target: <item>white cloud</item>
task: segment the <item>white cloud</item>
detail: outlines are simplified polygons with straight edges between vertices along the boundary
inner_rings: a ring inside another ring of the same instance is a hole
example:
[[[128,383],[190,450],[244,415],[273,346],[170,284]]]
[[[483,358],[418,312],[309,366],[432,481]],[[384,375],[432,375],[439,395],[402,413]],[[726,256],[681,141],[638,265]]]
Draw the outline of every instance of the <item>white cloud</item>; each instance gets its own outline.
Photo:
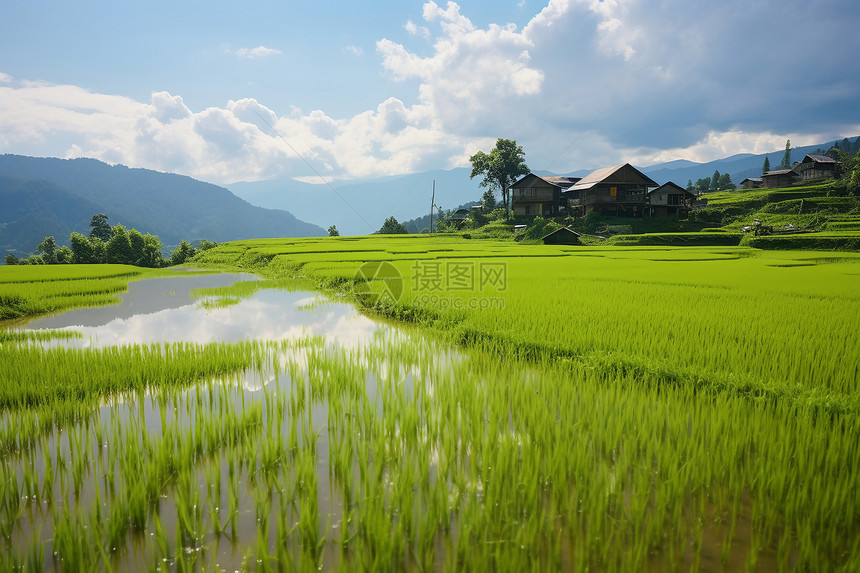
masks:
[[[431,34],[430,29],[425,26],[420,26],[415,24],[412,20],[408,20],[406,24],[405,23],[405,28],[410,34],[414,35],[419,36],[425,39],[431,39]]]
[[[835,37],[850,43],[860,25],[860,11],[820,11],[802,0],[729,0],[707,4],[665,0],[658,5],[637,0],[550,0],[521,30],[512,24],[475,25],[456,3],[425,3],[421,23],[405,22],[412,46],[383,38],[376,43],[384,80],[399,81],[400,93],[349,117],[333,117],[324,110],[270,109],[250,96],[207,109],[190,109],[180,95],[156,91],[147,102],[66,85],[16,80],[0,73],[0,152],[40,148],[53,155],[86,155],[114,162],[179,172],[220,183],[285,176],[305,179],[316,176],[302,158],[329,180],[374,176],[467,165],[469,156],[479,149],[488,151],[497,137],[515,138],[524,147],[530,167],[564,172],[628,161],[643,164],[680,158],[702,161],[741,152],[757,153],[781,148],[788,137],[797,145],[860,133],[860,63],[849,49],[821,50]],[[227,51],[241,57],[260,57],[281,52],[263,47]],[[793,29],[790,45],[780,36],[785,29]],[[414,96],[402,94],[415,84]],[[344,50],[360,55],[352,45]]]
[[[240,58],[255,59],[264,58],[276,55],[282,54],[281,50],[266,47],[262,45],[254,48],[242,48],[235,50],[234,54]]]
[[[364,50],[360,46],[350,45],[344,48],[344,52],[351,54],[355,56],[364,56]]]

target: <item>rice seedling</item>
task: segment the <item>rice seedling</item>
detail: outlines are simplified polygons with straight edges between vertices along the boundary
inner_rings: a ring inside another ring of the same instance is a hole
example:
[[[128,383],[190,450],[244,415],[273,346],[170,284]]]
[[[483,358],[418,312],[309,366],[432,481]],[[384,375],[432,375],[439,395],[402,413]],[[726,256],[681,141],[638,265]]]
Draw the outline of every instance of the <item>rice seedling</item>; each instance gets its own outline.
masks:
[[[177,343],[81,350],[45,347],[11,340],[0,346],[6,384],[0,391],[0,442],[4,458],[0,498],[3,564],[39,563],[37,538],[52,540],[43,549],[58,567],[211,569],[385,569],[612,570],[799,567],[851,570],[859,565],[860,430],[858,423],[856,334],[849,323],[858,306],[856,258],[807,267],[770,266],[806,262],[810,254],[755,254],[743,249],[587,249],[582,251],[447,239],[251,241],[211,250],[219,265],[238,260],[265,275],[302,273],[342,295],[362,257],[387,257],[403,272],[405,297],[417,294],[408,274],[415,260],[505,260],[508,288],[450,293],[456,300],[491,294],[505,299],[503,309],[437,308],[421,316],[438,331],[387,329],[357,347],[334,347],[323,338],[202,345]],[[51,504],[47,514],[29,513],[23,498],[34,493]]]

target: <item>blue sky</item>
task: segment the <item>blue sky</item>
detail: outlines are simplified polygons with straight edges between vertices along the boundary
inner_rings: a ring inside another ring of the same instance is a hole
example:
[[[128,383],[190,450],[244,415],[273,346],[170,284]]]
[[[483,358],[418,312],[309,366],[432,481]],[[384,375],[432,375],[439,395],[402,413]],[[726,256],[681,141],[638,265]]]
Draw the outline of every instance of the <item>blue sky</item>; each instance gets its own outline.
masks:
[[[704,161],[736,153],[780,150],[788,137],[798,146],[860,133],[860,5],[854,0],[727,0],[705,3],[682,0],[550,0],[427,2],[404,0],[223,3],[12,2],[4,2],[0,39],[0,153],[66,157],[89,156],[110,162],[186,174],[215,183],[288,177],[311,181],[318,174],[335,181],[464,166],[476,150],[489,151],[497,137],[515,138],[524,148],[530,168],[562,172],[626,162],[647,164],[681,158]]]

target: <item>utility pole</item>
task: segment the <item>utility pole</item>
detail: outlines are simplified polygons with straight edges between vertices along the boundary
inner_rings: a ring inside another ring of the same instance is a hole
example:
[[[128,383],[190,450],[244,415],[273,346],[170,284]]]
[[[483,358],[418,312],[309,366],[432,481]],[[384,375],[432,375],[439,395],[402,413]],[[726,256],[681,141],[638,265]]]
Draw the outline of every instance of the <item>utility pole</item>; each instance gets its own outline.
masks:
[[[430,224],[429,229],[430,233],[433,233],[433,214],[435,203],[435,178],[433,181],[431,201],[430,218]]]

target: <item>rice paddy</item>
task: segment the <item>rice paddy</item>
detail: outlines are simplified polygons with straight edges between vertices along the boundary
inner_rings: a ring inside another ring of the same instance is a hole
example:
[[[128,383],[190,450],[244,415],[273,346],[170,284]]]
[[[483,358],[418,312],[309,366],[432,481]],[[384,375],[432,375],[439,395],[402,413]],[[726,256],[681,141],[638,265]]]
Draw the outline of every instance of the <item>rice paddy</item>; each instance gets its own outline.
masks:
[[[334,300],[365,301],[365,312],[396,323],[349,345],[313,333],[225,342],[157,342],[81,348],[71,332],[9,330],[0,341],[3,382],[0,398],[0,568],[7,570],[359,570],[857,570],[860,566],[860,433],[858,409],[860,258],[855,253],[761,252],[741,247],[637,248],[546,247],[453,238],[367,238],[249,241],[211,249],[200,263],[254,272],[268,279],[197,293],[200,313],[231,312],[289,279],[312,284]],[[374,276],[365,282],[371,293],[400,293],[398,299],[353,297],[357,269],[373,261],[389,261],[403,279],[396,290],[391,276]],[[297,305],[310,318],[332,312],[332,304],[319,297]]]

